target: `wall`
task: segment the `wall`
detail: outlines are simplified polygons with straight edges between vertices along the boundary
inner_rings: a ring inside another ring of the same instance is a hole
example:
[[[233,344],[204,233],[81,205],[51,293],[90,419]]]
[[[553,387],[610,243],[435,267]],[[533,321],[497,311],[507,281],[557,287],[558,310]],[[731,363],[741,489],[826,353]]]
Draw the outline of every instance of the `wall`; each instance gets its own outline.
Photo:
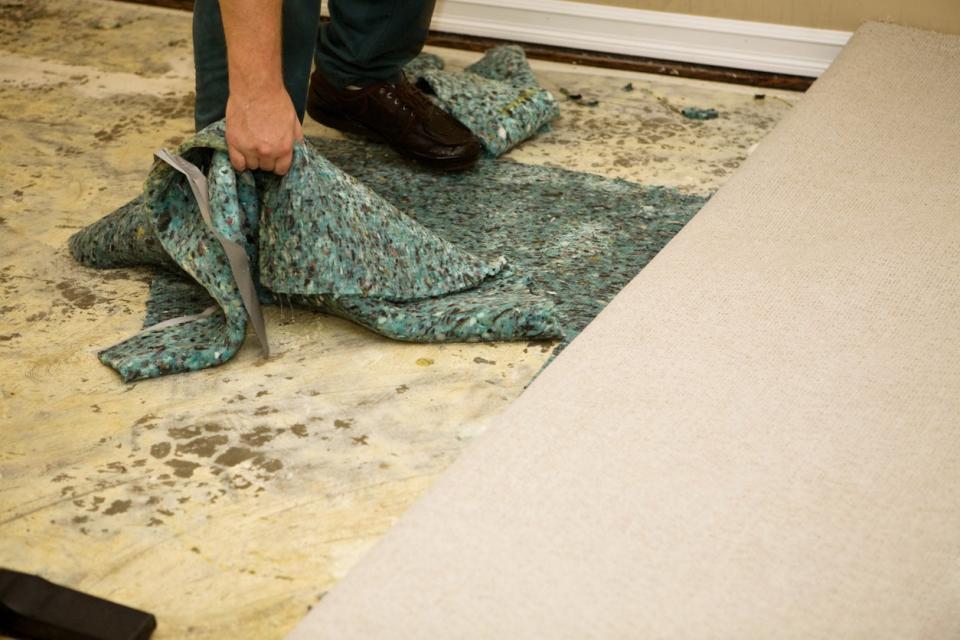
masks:
[[[650,10],[692,14],[716,17],[851,31],[865,20],[882,20],[950,33],[960,33],[960,0],[581,0],[606,5]]]

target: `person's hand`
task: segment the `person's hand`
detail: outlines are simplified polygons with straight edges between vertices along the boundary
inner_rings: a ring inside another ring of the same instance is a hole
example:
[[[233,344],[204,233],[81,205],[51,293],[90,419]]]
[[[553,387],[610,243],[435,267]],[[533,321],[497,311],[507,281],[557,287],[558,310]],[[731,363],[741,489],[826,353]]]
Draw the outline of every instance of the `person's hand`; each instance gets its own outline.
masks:
[[[231,94],[226,105],[226,140],[231,163],[237,171],[258,170],[270,171],[278,175],[285,175],[291,166],[294,141],[303,141],[302,128],[290,97],[282,87],[277,90],[258,92]]]

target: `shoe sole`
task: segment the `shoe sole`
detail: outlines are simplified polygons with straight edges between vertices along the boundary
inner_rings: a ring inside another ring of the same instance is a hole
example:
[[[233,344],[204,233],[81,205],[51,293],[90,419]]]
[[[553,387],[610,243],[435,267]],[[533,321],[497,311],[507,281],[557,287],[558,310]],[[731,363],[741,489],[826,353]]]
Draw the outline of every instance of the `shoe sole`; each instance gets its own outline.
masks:
[[[458,158],[451,160],[440,160],[422,157],[410,152],[406,149],[392,143],[383,135],[361,123],[339,114],[332,113],[314,105],[308,104],[307,113],[314,120],[323,125],[343,132],[362,136],[370,140],[384,143],[403,156],[425,166],[447,172],[453,172],[462,171],[470,168],[476,163],[478,156],[466,159]]]

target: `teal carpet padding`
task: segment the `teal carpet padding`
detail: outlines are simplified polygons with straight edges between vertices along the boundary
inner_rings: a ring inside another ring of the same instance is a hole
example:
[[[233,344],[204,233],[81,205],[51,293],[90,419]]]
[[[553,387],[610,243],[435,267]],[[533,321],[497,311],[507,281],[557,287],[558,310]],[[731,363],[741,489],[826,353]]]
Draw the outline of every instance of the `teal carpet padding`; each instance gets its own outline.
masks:
[[[228,161],[222,120],[181,145],[177,153],[206,174],[212,231],[203,220],[193,191],[184,175],[161,161],[153,165],[142,195],[71,237],[69,246],[76,259],[89,267],[104,268],[150,265],[162,270],[152,284],[143,331],[98,354],[127,381],[202,369],[228,361],[239,349],[247,334],[248,313],[219,236],[238,245],[249,262],[255,296],[262,304],[290,304],[340,316],[396,340],[430,342],[572,339],[705,203],[705,197],[553,168],[483,158],[472,171],[440,175],[409,164],[383,146],[346,140],[316,139],[295,147],[292,167],[285,177],[259,172],[236,173]],[[463,74],[430,75],[438,62],[426,55],[413,63],[438,88],[466,82],[476,90],[469,94],[445,93],[448,108],[473,108],[475,131],[484,132],[495,124],[509,133],[494,136],[507,146],[487,146],[493,156],[545,126],[553,116],[534,100],[505,110],[502,101],[540,91],[520,49],[505,47],[492,51]],[[487,80],[521,93],[488,92]]]
[[[481,161],[474,170],[454,175],[420,171],[383,147],[353,140],[310,139],[319,152],[432,231],[484,256],[505,256],[510,267],[525,275],[507,274],[483,286],[495,298],[498,290],[519,287],[518,280],[553,302],[555,315],[563,329],[563,344],[572,340],[705,204],[709,197],[658,186],[646,186],[622,180],[557,168],[518,163],[503,159]]]
[[[271,303],[281,296],[296,303],[343,316],[385,335],[406,341],[465,341],[555,338],[563,335],[550,300],[529,290],[525,279],[513,270],[507,271],[502,256],[480,257],[417,223],[324,158],[310,144],[297,146],[291,171],[282,178],[267,174],[236,173],[228,163],[221,122],[212,125],[181,146],[178,154],[206,170],[212,221],[219,233],[242,245],[248,255],[262,303]],[[153,288],[146,330],[100,353],[101,361],[117,370],[125,381],[205,368],[229,360],[240,347],[246,335],[246,312],[222,247],[204,223],[185,178],[164,163],[154,165],[142,196],[71,237],[70,250],[81,263],[98,268],[150,264],[172,270],[180,279],[160,281]],[[219,308],[217,313],[154,329],[151,321],[169,320],[184,312],[194,315],[210,303]],[[484,283],[505,278],[509,272],[509,286],[499,285],[497,299],[484,298]]]
[[[419,86],[435,96],[439,105],[473,132],[483,145],[488,156],[497,157],[541,131],[559,116],[559,106],[554,96],[540,86],[520,46],[497,46],[487,51],[481,59],[460,72],[445,72],[443,60],[434,54],[421,54],[404,68],[407,75],[415,79]]]
[[[385,147],[352,141],[313,140],[297,151],[296,169],[283,179],[264,174],[235,174],[225,158],[220,128],[214,127],[183,146],[180,153],[209,167],[211,209],[219,230],[242,243],[259,271],[256,281],[262,303],[283,302],[345,317],[385,336],[405,341],[462,341],[573,338],[706,202],[704,197],[571,171],[504,161],[483,161],[471,172],[450,175],[426,172],[398,158]],[[165,268],[151,287],[145,331],[99,354],[126,381],[214,366],[231,358],[246,337],[246,317],[222,250],[202,223],[196,205],[180,174],[159,163],[151,174],[145,194],[72,237],[73,254],[87,266],[112,267],[146,264]],[[194,316],[215,304],[218,312],[150,332],[149,326],[174,318]]]

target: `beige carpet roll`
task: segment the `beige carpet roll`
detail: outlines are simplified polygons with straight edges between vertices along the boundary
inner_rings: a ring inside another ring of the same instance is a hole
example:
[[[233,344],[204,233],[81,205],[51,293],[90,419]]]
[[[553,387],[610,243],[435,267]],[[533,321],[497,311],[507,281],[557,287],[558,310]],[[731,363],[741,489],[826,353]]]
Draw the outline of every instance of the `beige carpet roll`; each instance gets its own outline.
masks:
[[[960,638],[960,38],[872,23],[861,29],[831,69],[705,208],[306,618],[292,637],[347,639],[786,638]]]

